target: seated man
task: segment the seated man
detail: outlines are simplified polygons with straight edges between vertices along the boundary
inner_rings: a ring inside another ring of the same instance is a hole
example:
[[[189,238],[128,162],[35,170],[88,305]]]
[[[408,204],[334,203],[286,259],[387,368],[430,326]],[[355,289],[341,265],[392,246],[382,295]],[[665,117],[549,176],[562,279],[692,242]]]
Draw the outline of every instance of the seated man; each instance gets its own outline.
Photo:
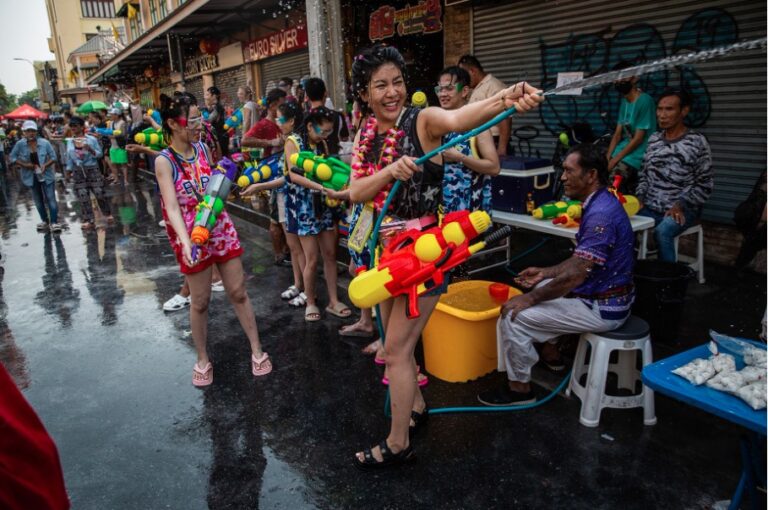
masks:
[[[615,196],[606,188],[609,176],[605,155],[593,145],[577,145],[569,151],[563,163],[562,179],[567,197],[583,201],[582,219],[576,237],[577,243],[572,257],[555,266],[544,268],[526,268],[514,282],[525,288],[536,287],[531,292],[513,297],[502,306],[502,313],[499,319],[500,344],[508,380],[501,388],[482,393],[478,397],[481,403],[492,406],[519,405],[536,401],[530,386],[531,367],[540,359],[533,343],[543,343],[565,334],[608,331],[620,327],[629,316],[634,297],[632,278],[634,259],[634,237],[628,216]]]
[[[654,236],[657,246],[659,260],[675,262],[674,238],[697,222],[701,215],[702,207],[714,189],[710,146],[704,135],[688,129],[683,123],[691,104],[688,94],[680,91],[666,91],[660,97],[656,112],[661,130],[650,137],[643,161],[643,167],[636,193],[642,208],[638,214],[653,218],[655,222]]]

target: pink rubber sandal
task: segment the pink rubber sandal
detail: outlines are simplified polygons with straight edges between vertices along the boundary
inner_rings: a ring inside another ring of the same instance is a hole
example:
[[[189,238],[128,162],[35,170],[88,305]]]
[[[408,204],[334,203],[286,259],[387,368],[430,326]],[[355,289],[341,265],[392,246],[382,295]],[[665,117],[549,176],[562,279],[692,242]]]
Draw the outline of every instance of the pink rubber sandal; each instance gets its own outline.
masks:
[[[200,368],[196,362],[193,368],[193,377],[192,382],[194,386],[199,387],[203,387],[212,384],[213,380],[213,374],[212,365],[209,361],[204,368]],[[195,375],[199,375],[203,378],[196,378]]]
[[[381,366],[386,365],[386,360],[381,358],[375,357],[374,359],[374,363]]]
[[[257,358],[252,354],[251,358],[252,372],[254,376],[263,376],[269,374],[273,368],[271,362],[267,353],[263,352],[261,357]]]
[[[421,374],[419,365],[418,367],[417,365],[417,383],[419,387],[423,387],[429,384],[429,381],[428,376],[424,375],[426,374]],[[389,385],[389,379],[385,376],[383,376],[381,381],[383,385]],[[420,379],[418,378],[419,374],[420,375],[424,376]]]

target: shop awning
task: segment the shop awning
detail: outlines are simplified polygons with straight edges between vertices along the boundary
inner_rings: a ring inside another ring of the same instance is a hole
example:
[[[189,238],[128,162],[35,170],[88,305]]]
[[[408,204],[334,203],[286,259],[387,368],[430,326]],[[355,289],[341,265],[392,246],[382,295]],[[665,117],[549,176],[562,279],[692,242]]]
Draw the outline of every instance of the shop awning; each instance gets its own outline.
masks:
[[[108,71],[119,64],[122,73],[132,73],[138,75],[149,63],[168,62],[168,45],[165,34],[178,35],[196,44],[204,36],[238,32],[265,19],[265,13],[272,13],[280,4],[284,10],[291,0],[187,0],[165,18],[134,41],[88,79],[89,84],[101,82]]]

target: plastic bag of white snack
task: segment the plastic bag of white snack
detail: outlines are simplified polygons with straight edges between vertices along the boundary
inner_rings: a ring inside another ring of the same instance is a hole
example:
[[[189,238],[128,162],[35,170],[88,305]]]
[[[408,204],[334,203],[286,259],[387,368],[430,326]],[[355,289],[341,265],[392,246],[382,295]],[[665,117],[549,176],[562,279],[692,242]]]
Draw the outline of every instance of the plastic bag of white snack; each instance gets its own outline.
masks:
[[[672,373],[682,377],[689,381],[690,383],[699,386],[715,375],[716,371],[711,360],[699,358],[693,360],[685,365],[672,370]]]
[[[750,347],[744,351],[743,356],[744,361],[746,365],[750,366],[759,367],[765,370],[766,368],[766,351],[762,349],[755,347]]]
[[[768,375],[768,373],[764,367],[752,366],[747,366],[737,373],[742,375],[745,384],[750,384],[756,382],[761,381],[765,382]]]
[[[726,372],[732,372],[736,370],[735,358],[732,355],[725,353],[719,351],[718,346],[715,342],[709,342],[709,349],[713,355],[711,358],[714,368],[717,373]]]
[[[739,358],[737,361],[743,360],[746,365],[761,366],[766,367],[766,349],[763,345],[757,346],[741,339],[732,337],[718,333],[710,329],[709,333],[711,338],[718,346],[720,352],[725,352],[733,354]]]
[[[711,388],[730,393],[734,393],[745,385],[744,377],[740,372],[732,371],[725,371],[719,373],[710,379],[706,381],[706,385]]]
[[[759,381],[742,387],[737,390],[735,394],[747,403],[751,407],[755,410],[766,409],[766,385],[765,381]]]

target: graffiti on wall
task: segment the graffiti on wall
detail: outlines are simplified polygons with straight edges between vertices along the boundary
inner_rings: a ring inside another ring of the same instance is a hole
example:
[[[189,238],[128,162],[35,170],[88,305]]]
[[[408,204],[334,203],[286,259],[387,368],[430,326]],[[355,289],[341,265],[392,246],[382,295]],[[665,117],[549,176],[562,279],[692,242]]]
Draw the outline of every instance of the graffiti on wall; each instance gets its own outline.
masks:
[[[580,71],[587,77],[613,70],[621,62],[636,64],[677,54],[710,49],[738,41],[738,28],[735,18],[724,9],[712,8],[697,12],[683,21],[670,45],[666,44],[659,31],[652,25],[641,23],[625,27],[610,38],[611,28],[590,34],[572,35],[563,43],[552,45],[541,42],[542,86],[545,91],[556,86],[558,73]],[[620,95],[609,85],[584,91],[581,96],[552,96],[541,106],[540,115],[544,126],[553,134],[560,132],[564,127],[579,122],[588,122],[596,134],[612,129],[615,125],[620,103]],[[711,100],[706,84],[692,66],[686,65],[671,71],[660,71],[639,77],[639,87],[656,99],[665,88],[678,88],[691,93],[693,103],[686,122],[691,127],[702,127],[711,113]]]

